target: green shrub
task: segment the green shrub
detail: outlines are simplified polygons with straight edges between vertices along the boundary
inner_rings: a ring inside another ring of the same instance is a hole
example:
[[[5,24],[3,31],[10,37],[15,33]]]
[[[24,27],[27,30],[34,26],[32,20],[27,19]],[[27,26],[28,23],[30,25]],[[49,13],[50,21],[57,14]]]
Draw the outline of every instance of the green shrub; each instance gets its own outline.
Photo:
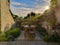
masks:
[[[52,35],[48,35],[44,36],[43,40],[44,38],[44,41],[51,42],[60,42],[60,36],[56,35],[58,34],[54,34]]]
[[[46,29],[40,26],[38,26],[37,30],[42,37],[43,40],[47,42],[60,42],[60,37],[55,31],[54,34],[50,35],[48,35],[48,33],[46,31]]]
[[[7,39],[8,37],[8,40],[11,39],[17,38],[20,34],[20,30],[17,28],[14,28],[10,29],[5,32],[6,36]]]
[[[44,41],[48,42],[49,40],[49,36],[47,35],[46,34],[43,38]]]
[[[7,39],[4,35],[0,35],[0,41],[7,41]]]
[[[2,33],[1,29],[0,31],[0,35]]]
[[[36,30],[43,36],[48,35],[48,33],[47,33],[45,28],[41,27],[40,27]]]
[[[5,32],[0,34],[0,41],[11,41],[9,40],[14,41],[14,39],[18,37],[20,34],[20,29],[18,28],[12,28],[10,29]]]

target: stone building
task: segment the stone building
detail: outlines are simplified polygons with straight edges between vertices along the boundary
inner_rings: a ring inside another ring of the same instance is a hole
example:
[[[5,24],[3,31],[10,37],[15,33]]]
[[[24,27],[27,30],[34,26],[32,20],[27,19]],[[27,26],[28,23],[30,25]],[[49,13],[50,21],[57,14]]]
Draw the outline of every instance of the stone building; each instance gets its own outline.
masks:
[[[1,25],[1,31],[3,32],[7,30],[13,26],[14,22],[14,21],[11,15],[9,9],[10,11],[10,0],[0,0],[0,13],[1,11],[0,15],[1,19],[0,17],[1,21],[0,23],[1,23],[0,27]]]

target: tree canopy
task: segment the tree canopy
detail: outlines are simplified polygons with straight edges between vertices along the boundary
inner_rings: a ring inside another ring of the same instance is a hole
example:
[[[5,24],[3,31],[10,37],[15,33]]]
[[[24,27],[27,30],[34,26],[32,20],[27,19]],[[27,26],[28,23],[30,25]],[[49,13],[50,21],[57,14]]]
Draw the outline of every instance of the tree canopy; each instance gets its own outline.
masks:
[[[56,7],[57,5],[57,0],[51,0],[50,3],[51,3],[51,7]]]

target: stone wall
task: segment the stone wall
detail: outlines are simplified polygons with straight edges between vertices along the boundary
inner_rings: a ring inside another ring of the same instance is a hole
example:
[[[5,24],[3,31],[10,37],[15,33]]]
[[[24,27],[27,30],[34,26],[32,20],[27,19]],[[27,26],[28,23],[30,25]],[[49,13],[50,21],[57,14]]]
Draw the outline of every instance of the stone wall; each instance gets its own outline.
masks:
[[[58,23],[60,23],[60,7],[59,7],[55,9],[55,13],[57,20]]]
[[[57,19],[57,23],[60,23],[60,0],[57,0],[57,7],[54,8],[56,17]]]
[[[1,30],[2,32],[10,28],[11,28],[11,27],[14,23],[14,21],[9,11],[10,7],[9,4],[11,4],[7,1],[9,0],[0,0],[1,6]]]
[[[0,30],[1,28],[1,7],[0,9]],[[0,1],[0,8],[1,6],[1,0]]]
[[[57,0],[57,5],[60,6],[60,0]]]

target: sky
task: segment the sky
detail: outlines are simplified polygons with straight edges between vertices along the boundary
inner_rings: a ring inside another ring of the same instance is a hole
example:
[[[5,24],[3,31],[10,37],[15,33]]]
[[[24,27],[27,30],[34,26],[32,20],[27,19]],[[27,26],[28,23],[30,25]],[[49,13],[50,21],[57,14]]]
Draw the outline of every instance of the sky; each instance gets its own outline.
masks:
[[[29,13],[31,12],[40,13],[44,12],[50,5],[50,0],[11,0],[10,3],[11,1],[10,6],[10,8],[13,14],[16,15],[23,17],[24,17]]]

